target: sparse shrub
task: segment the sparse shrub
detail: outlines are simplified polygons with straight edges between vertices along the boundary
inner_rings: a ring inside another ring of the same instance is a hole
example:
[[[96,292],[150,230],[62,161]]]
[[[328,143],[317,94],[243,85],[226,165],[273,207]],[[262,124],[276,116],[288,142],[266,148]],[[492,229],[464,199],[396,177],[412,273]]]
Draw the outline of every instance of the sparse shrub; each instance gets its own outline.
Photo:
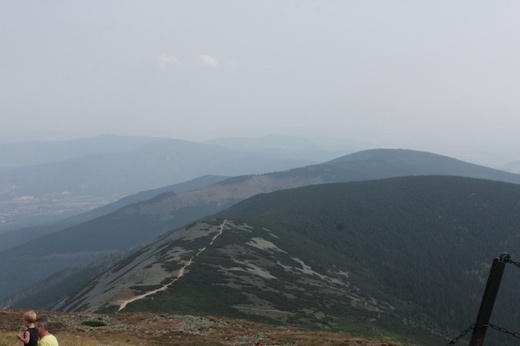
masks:
[[[102,327],[106,326],[106,323],[102,322],[104,321],[93,320],[89,320],[81,323],[83,325],[85,325],[91,327]]]

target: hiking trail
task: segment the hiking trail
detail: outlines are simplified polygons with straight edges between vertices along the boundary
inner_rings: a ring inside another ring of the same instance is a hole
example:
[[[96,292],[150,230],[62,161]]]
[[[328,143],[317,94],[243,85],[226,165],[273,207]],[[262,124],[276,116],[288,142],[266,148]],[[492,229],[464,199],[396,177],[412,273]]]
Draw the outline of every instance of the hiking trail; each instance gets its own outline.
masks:
[[[177,277],[170,282],[157,289],[153,290],[126,300],[119,301],[117,304],[121,307],[117,310],[119,312],[125,308],[129,303],[139,300],[154,294],[161,291],[165,291],[167,289],[183,276],[184,276],[186,268],[187,268],[192,264],[193,260],[206,250],[207,247],[203,247],[193,256],[179,269]],[[219,231],[212,239],[207,246],[213,245],[214,241],[222,234],[227,220],[224,220],[219,227]]]

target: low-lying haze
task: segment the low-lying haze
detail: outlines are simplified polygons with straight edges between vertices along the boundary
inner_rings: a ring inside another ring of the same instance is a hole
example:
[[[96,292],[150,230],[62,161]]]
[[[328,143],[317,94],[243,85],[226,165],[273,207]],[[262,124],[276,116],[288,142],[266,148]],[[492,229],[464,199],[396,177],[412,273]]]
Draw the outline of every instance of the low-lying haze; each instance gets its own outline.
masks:
[[[479,0],[445,1],[290,1],[259,0],[241,1],[46,1],[42,2],[9,0],[0,3],[0,140],[61,139],[105,134],[148,135],[199,141],[220,137],[251,137],[275,133],[316,139],[330,145],[356,145],[361,148],[398,147],[429,151],[483,164],[496,165],[519,159],[520,104],[518,98],[520,71],[517,67],[520,54],[520,3],[515,1],[492,2]]]

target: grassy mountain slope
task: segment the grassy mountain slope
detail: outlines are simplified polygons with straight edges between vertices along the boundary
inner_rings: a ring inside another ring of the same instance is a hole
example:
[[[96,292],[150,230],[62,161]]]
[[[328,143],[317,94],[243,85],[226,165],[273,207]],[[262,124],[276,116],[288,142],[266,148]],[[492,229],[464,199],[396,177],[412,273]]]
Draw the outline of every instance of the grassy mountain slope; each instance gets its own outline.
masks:
[[[114,311],[123,307],[123,311],[145,311],[228,316],[315,328],[320,328],[396,338],[404,336],[422,345],[439,345],[472,323],[476,315],[492,258],[505,251],[518,258],[516,251],[520,246],[517,228],[520,223],[520,185],[476,179],[440,176],[425,176],[388,179],[362,182],[315,185],[254,196],[216,215],[217,219],[190,225],[138,251],[89,284],[83,291],[58,306],[66,310]],[[512,331],[518,307],[511,303],[520,274],[512,265],[505,277],[492,321]],[[499,336],[490,332],[488,336],[495,344],[510,345]],[[148,294],[159,288],[164,289],[152,294]]]
[[[151,240],[165,232],[219,211],[256,194],[313,184],[369,179],[385,176],[425,174],[430,171],[439,171],[441,166],[444,172],[453,172],[454,175],[461,174],[461,167],[468,167],[465,173],[471,175],[473,171],[483,171],[487,179],[498,180],[502,178],[509,180],[517,179],[518,175],[508,174],[498,171],[433,154],[403,150],[381,150],[363,152],[357,155],[364,155],[363,160],[355,159],[349,160],[350,155],[327,163],[279,172],[252,176],[244,176],[228,179],[206,188],[184,193],[162,195],[152,200],[131,205],[115,212],[89,221],[0,253],[0,299],[19,291],[59,270],[76,266],[84,265],[106,254]],[[32,274],[22,277],[20,271]]]
[[[197,191],[182,193],[165,193],[149,200],[124,207],[117,211],[30,241],[4,251],[0,252],[0,299],[25,288],[60,270],[85,265],[104,255],[149,241],[169,230],[176,228],[225,208],[254,194],[290,187],[320,182],[314,179],[309,179],[294,181],[290,179],[278,180],[263,176],[248,176],[238,179],[232,179]],[[32,275],[20,275],[21,271]]]

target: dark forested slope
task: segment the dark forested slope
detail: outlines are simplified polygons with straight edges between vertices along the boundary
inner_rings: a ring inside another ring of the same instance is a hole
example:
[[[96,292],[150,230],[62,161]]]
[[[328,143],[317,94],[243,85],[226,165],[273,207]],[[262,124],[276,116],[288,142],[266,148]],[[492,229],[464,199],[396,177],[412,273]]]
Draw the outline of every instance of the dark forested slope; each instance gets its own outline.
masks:
[[[469,325],[476,313],[491,260],[505,251],[520,260],[520,189],[519,185],[484,180],[442,176],[426,176],[388,179],[344,184],[317,185],[252,197],[219,214],[223,217],[261,225],[267,228],[302,236],[343,254],[359,272],[369,271],[375,279],[370,285],[386,294],[405,302],[412,302],[417,308],[414,313],[444,327]],[[507,324],[520,306],[514,307],[499,297],[496,320]],[[519,283],[520,271],[511,266],[508,271],[517,273],[505,276],[509,283],[504,285],[502,297],[514,297],[512,289]]]
[[[268,320],[304,326],[360,332],[404,335],[423,345],[438,345],[440,341],[431,335],[446,339],[470,325],[476,316],[492,259],[507,250],[514,259],[520,257],[520,238],[517,231],[520,224],[520,185],[479,179],[443,176],[418,176],[359,182],[314,185],[254,196],[217,214],[216,219],[190,225],[137,252],[93,282],[80,294],[68,300],[69,307],[111,310],[117,304],[114,297],[128,296],[132,291],[137,295],[172,282],[165,291],[129,303],[126,309],[133,311],[148,311],[221,315]],[[511,265],[507,270],[495,309],[493,322],[512,331],[519,319],[514,299],[520,276],[519,269]],[[502,338],[491,331],[488,336],[495,344],[508,345]],[[189,261],[189,270],[177,281],[178,270]]]

